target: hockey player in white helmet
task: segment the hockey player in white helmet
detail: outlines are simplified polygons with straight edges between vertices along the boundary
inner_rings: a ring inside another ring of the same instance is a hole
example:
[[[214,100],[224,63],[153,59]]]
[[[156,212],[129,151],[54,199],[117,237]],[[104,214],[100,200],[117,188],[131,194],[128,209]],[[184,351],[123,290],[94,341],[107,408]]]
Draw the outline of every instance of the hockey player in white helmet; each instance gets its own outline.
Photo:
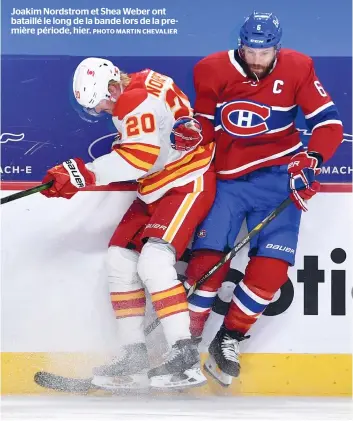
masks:
[[[122,351],[111,363],[94,370],[93,385],[107,389],[137,389],[149,386],[153,388],[180,388],[203,385],[207,380],[201,372],[197,345],[190,335],[190,319],[185,291],[177,276],[174,265],[186,248],[197,226],[203,219],[212,205],[215,194],[215,176],[212,163],[214,143],[201,147],[202,136],[199,124],[192,117],[192,111],[188,98],[176,85],[171,78],[148,69],[129,75],[120,71],[112,62],[101,58],[87,58],[80,63],[75,72],[73,80],[73,91],[77,102],[88,115],[98,116],[103,112],[111,114],[120,138],[120,142],[114,142],[111,152],[85,164],[80,158],[70,159],[50,169],[42,182],[54,181],[53,186],[42,193],[48,197],[61,197],[70,199],[79,189],[90,186],[106,185],[112,182],[136,180],[138,185],[137,199],[131,205],[110,240],[107,259],[109,289]],[[155,310],[161,322],[171,352],[164,364],[150,369],[143,330],[146,298],[145,289],[149,292]],[[179,126],[178,136],[170,136],[173,125]]]

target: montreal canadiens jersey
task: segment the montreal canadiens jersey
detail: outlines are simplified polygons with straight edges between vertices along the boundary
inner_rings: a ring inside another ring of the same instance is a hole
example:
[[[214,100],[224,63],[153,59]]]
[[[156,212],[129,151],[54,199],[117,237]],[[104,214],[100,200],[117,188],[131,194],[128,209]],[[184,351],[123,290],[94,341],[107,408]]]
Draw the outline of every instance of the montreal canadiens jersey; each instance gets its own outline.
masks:
[[[138,196],[146,203],[151,203],[162,197],[166,192],[175,187],[190,185],[190,192],[203,191],[202,175],[209,169],[213,158],[215,146],[213,142],[189,151],[176,151],[171,147],[170,134],[175,120],[181,116],[193,116],[193,110],[186,95],[178,88],[171,78],[147,69],[141,72],[130,75],[131,81],[118,99],[113,111],[113,121],[121,138],[113,144],[111,153],[100,157],[85,165],[89,170],[95,173],[97,185],[105,185],[112,182],[137,180],[138,184]]]
[[[194,82],[196,93],[195,116],[203,126],[204,142],[216,140],[216,152],[215,163],[218,178],[224,179],[235,178],[262,167],[286,164],[292,155],[303,148],[298,131],[294,125],[299,106],[305,116],[306,123],[312,134],[307,150],[320,153],[325,161],[331,157],[343,139],[343,128],[336,106],[316,76],[311,58],[293,50],[281,49],[270,73],[259,81],[249,78],[243,68],[237,51],[233,50],[211,54],[197,63],[194,70]]]

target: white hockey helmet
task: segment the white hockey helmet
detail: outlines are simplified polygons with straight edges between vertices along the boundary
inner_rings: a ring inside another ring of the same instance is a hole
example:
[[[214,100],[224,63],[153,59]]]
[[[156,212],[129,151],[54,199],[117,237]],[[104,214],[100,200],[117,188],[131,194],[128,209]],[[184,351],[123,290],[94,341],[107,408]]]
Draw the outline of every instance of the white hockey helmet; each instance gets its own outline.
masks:
[[[108,85],[111,80],[119,83],[121,82],[120,71],[111,61],[101,58],[90,57],[83,60],[76,69],[73,78],[73,91],[76,101],[90,114],[94,114],[94,109],[102,99],[110,99],[111,96],[108,90]]]

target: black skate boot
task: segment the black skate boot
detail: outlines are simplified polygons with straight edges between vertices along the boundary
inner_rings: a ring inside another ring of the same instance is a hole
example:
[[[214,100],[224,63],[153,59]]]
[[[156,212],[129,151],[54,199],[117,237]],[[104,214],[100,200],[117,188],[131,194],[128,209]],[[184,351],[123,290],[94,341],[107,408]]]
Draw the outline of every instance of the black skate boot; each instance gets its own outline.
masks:
[[[227,387],[231,384],[233,377],[238,377],[240,372],[239,352],[239,343],[251,336],[245,336],[240,332],[227,330],[224,325],[223,325],[209,346],[209,356],[204,365],[204,369],[219,382],[222,386]]]
[[[147,349],[144,343],[135,344],[124,346],[122,355],[113,359],[111,364],[101,366],[93,369],[93,375],[92,384],[97,387],[109,390],[128,390],[149,389],[149,380],[147,374],[149,366]]]
[[[151,382],[150,387],[157,389],[180,389],[194,387],[198,387],[206,383],[207,381],[200,368],[200,360],[196,341],[192,339],[184,339],[176,342],[173,346],[167,358],[166,362],[159,366],[148,371],[148,376]]]

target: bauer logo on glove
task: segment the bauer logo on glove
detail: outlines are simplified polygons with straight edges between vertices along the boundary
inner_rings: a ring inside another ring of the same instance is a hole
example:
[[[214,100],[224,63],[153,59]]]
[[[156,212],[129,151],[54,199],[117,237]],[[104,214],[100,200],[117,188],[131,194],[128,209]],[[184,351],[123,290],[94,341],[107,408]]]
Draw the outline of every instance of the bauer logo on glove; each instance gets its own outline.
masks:
[[[68,171],[70,178],[70,180],[71,184],[72,184],[78,188],[82,188],[85,187],[85,180],[84,178],[80,172],[77,165],[75,161],[71,159],[69,159],[63,163],[63,167]]]
[[[315,195],[320,189],[320,183],[314,179],[321,172],[320,168],[322,161],[321,155],[315,152],[300,152],[292,157],[288,165],[288,172],[290,176],[290,180],[289,185],[291,193],[290,196],[297,208],[304,211],[308,210],[305,202]]]
[[[41,192],[43,195],[50,198],[55,197],[60,197],[69,199],[75,195],[80,188],[91,186],[95,184],[95,176],[93,172],[89,171],[82,160],[78,158],[70,159],[48,170],[43,180],[43,184],[53,180],[53,186],[49,189]]]
[[[191,117],[179,117],[175,122],[170,136],[171,144],[171,148],[181,151],[187,151],[195,148],[201,143],[203,138],[202,133],[202,128],[199,122],[195,119]]]

